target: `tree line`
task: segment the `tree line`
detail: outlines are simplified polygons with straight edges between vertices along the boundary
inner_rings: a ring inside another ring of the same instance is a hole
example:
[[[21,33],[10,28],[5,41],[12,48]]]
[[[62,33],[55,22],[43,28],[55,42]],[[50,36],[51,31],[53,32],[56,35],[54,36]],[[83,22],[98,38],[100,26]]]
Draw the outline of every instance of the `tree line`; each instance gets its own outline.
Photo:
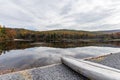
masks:
[[[4,26],[0,26],[0,41],[4,41],[16,39],[20,39],[31,40],[35,41],[50,42],[54,42],[67,41],[82,40],[91,39],[100,40],[98,41],[103,40],[118,39],[120,39],[120,32],[108,34],[98,33],[96,32],[82,31],[66,30],[60,30],[44,31],[35,31],[23,29],[11,28],[7,28]]]

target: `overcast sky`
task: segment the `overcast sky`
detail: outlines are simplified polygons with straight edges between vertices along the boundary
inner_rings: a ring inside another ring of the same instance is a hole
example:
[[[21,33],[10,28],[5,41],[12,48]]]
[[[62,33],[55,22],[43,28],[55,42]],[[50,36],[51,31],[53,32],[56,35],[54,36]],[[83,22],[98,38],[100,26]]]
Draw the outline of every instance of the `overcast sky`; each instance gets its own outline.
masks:
[[[120,29],[120,0],[0,0],[0,24],[15,28],[23,28],[35,30],[47,30],[62,29],[66,29],[85,30],[105,30]]]

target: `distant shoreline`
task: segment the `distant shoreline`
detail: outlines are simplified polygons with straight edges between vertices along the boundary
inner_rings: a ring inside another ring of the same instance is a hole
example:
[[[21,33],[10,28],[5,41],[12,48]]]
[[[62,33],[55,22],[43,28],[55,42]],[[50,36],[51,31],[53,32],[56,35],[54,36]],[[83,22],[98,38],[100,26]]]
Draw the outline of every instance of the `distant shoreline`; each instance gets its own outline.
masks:
[[[46,43],[52,43],[56,42],[54,43],[63,42],[67,42],[65,43],[69,42],[67,43],[71,42],[75,43],[80,42],[119,42],[120,40],[120,39],[115,39],[107,40],[93,39],[64,39],[62,40],[51,40],[48,42]],[[13,41],[27,42],[32,42],[30,41],[39,42],[46,42],[44,41],[37,41],[25,39],[12,39],[14,40],[10,40],[0,41],[0,42]]]

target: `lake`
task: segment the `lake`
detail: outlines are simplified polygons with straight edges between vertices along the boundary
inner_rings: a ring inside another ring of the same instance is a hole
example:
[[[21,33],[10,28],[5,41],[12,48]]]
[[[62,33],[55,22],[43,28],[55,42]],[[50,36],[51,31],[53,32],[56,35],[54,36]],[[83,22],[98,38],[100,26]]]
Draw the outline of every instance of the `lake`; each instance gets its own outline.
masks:
[[[4,43],[0,43],[0,73],[4,72],[5,73],[4,71],[9,72],[10,70],[17,71],[21,70],[28,69],[36,67],[44,66],[56,63],[59,63],[62,56],[66,56],[73,57],[80,59],[89,57],[93,57],[101,55],[103,55],[107,54],[120,52],[120,42],[116,42],[100,43],[89,43],[85,42],[73,43],[51,43],[33,42],[2,42]]]

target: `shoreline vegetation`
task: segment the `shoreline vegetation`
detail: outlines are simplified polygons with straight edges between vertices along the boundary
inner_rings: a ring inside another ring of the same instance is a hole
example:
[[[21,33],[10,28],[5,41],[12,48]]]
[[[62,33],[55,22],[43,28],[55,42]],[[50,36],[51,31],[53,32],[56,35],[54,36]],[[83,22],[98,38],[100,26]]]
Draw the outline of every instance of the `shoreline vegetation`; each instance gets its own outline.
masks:
[[[7,28],[4,26],[0,26],[0,42],[9,41],[27,41],[42,42],[49,42],[47,43],[52,42],[50,43],[55,42],[105,42],[120,41],[120,32],[108,32],[96,31],[90,32],[91,31],[86,31],[70,30],[64,30],[66,29],[59,30],[43,31],[35,31],[23,29],[13,28]]]

